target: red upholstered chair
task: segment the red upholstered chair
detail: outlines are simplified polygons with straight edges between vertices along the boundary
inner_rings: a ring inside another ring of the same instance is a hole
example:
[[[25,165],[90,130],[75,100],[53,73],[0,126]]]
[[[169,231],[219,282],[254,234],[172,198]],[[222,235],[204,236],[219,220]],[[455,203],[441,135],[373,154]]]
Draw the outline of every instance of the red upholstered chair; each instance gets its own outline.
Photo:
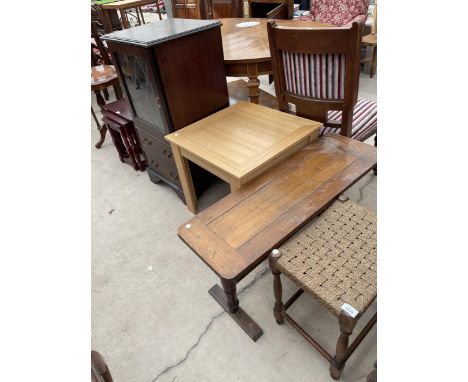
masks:
[[[331,24],[338,26],[342,26],[357,21],[363,26],[367,18],[367,14],[369,5],[369,0],[311,0],[310,10],[310,14],[300,18],[300,20],[314,21]]]
[[[269,21],[268,32],[276,94],[280,111],[290,112],[290,104],[295,105],[297,115],[324,123],[321,134],[336,133],[362,141],[377,133],[377,102],[358,98],[360,63],[361,30],[358,22],[338,28],[309,28],[308,29],[277,27],[275,21]]]

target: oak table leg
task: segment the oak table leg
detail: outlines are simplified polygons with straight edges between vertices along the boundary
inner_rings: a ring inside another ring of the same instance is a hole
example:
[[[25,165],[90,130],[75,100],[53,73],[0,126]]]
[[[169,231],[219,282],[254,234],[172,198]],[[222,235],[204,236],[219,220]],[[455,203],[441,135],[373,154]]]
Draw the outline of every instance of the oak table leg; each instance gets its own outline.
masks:
[[[223,308],[246,333],[254,342],[263,335],[263,331],[239,305],[236,290],[236,281],[232,280],[227,280],[221,279],[222,288],[216,284],[209,290],[209,293]]]
[[[235,179],[231,179],[229,183],[230,185],[230,189],[231,193],[236,191],[237,190],[241,188],[241,182]]]
[[[174,160],[176,164],[177,169],[181,183],[186,203],[188,210],[194,214],[198,213],[197,212],[197,200],[192,178],[188,161],[187,159],[183,157],[181,152],[178,146],[171,144]]]

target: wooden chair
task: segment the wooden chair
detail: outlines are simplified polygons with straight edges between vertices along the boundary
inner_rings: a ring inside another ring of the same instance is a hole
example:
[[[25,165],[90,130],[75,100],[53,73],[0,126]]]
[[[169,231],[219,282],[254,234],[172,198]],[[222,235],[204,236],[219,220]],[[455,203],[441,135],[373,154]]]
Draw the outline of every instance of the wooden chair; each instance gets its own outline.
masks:
[[[113,86],[117,100],[123,98],[117,74],[111,60],[111,57],[106,47],[100,38],[98,23],[95,21],[91,20],[91,91],[95,94],[97,102],[101,109],[109,99],[108,87]],[[100,133],[100,140],[95,146],[97,149],[101,148],[104,142],[107,131],[106,125],[101,126],[92,107],[91,108],[91,113]]]
[[[310,0],[310,14],[299,18],[300,20],[309,21],[314,21],[341,26],[355,22],[359,22],[364,27],[367,17],[367,13],[369,5],[369,0]]]
[[[91,382],[113,382],[113,380],[107,365],[104,359],[101,354],[96,351],[91,351]]]
[[[336,133],[362,141],[377,133],[377,103],[373,101],[358,99],[360,64],[359,54],[361,37],[360,26],[358,22],[339,28],[324,28],[306,29],[277,27],[275,21],[269,21],[268,32],[276,92],[280,111],[289,112],[289,103],[295,105],[297,115],[324,123],[319,135]]]
[[[114,89],[115,95],[118,100],[123,98],[122,90],[121,90],[117,74],[113,65],[100,65],[91,67],[91,90],[96,95],[96,99],[99,106],[102,109],[108,99],[108,94],[106,99],[101,95],[101,91],[107,90],[111,85]],[[107,128],[105,124],[101,126],[92,107],[91,108],[91,112],[99,130],[100,134],[100,140],[95,146],[97,149],[101,148],[106,136]]]
[[[286,319],[330,364],[330,374],[335,380],[340,378],[346,362],[366,335],[377,321],[377,313],[375,313],[350,346],[349,339],[359,319],[377,297],[376,236],[376,214],[343,197],[333,203],[329,208],[278,249],[272,251],[269,260],[274,279],[273,283],[275,299],[274,314],[277,323],[281,325]],[[315,298],[338,319],[340,333],[336,346],[336,352],[333,356],[305,331],[286,311],[304,292]],[[282,295],[281,272],[301,288],[283,305]]]
[[[377,0],[375,0],[373,9],[372,14],[373,23],[372,24],[371,33],[367,35],[362,37],[362,44],[368,46],[372,46],[372,56],[368,58],[367,57],[361,60],[361,63],[371,63],[370,76],[372,79],[376,71],[377,63]]]

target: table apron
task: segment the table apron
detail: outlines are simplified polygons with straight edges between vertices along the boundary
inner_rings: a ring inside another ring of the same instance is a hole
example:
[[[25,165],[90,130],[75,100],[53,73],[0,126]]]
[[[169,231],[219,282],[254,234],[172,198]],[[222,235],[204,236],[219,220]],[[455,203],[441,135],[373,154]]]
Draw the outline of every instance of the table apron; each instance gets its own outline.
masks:
[[[240,77],[247,77],[253,74],[260,75],[273,74],[271,63],[271,61],[262,61],[264,62],[244,63],[225,63],[226,73],[227,76]]]

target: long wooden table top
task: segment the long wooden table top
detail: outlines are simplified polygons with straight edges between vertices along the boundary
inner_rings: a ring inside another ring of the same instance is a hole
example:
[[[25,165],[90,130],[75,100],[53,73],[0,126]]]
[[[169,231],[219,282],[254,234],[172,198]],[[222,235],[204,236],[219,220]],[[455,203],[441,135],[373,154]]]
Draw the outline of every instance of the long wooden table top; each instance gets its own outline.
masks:
[[[336,198],[376,165],[376,149],[372,146],[338,135],[328,135],[320,138],[241,188],[222,199],[179,227],[178,236],[222,279],[239,281],[267,257],[270,251],[284,242],[331,203]]]

